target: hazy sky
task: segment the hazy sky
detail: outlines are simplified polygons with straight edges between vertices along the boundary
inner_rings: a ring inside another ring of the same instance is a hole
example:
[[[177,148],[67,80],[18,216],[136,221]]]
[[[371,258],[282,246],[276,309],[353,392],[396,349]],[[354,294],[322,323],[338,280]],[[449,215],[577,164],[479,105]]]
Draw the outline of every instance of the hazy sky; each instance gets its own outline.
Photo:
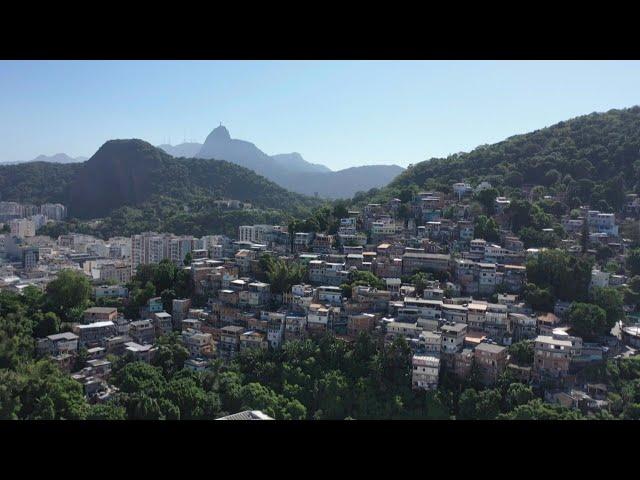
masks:
[[[640,104],[640,62],[510,61],[85,61],[0,61],[0,162],[29,160],[40,154],[66,153],[73,156],[91,156],[102,143],[112,138],[141,138],[154,144],[204,140],[209,131],[222,121],[233,137],[250,141],[269,154],[298,151],[310,162],[325,164],[333,169],[362,164],[395,163],[405,166],[425,159],[471,149],[480,144],[491,143],[583,114]]]

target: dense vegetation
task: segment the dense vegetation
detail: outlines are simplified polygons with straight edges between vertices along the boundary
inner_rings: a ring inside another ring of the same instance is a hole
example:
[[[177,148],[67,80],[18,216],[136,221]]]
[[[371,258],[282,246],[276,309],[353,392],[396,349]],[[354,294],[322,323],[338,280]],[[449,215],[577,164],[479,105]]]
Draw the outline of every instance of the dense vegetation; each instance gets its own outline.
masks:
[[[90,233],[105,237],[116,235],[129,235],[146,230],[166,231],[178,234],[206,235],[213,232],[230,234],[237,232],[238,225],[258,223],[286,223],[295,218],[310,215],[313,208],[322,205],[320,200],[290,192],[247,169],[228,162],[217,160],[174,158],[145,142],[138,140],[115,140],[105,143],[91,159],[82,164],[54,164],[38,162],[0,167],[0,184],[4,199],[32,203],[59,202],[68,205],[71,220],[60,224],[48,225],[41,230],[43,234],[59,234],[69,232]],[[238,200],[252,204],[252,209],[228,210],[215,204],[215,200],[224,198]],[[85,220],[104,216],[100,221],[90,222]]]
[[[0,189],[2,201],[14,201],[39,205],[46,202],[67,204],[71,185],[75,175],[82,167],[82,163],[68,164],[41,162],[28,162],[14,165],[0,165]]]
[[[495,144],[481,146],[468,153],[453,154],[445,158],[434,158],[411,166],[383,189],[375,189],[356,195],[354,202],[381,201],[400,196],[407,189],[434,189],[451,193],[452,184],[461,181],[467,181],[474,185],[484,180],[488,181],[502,193],[508,195],[525,184],[541,186],[540,192],[549,194],[564,192],[569,208],[588,203],[605,211],[617,211],[622,206],[625,192],[640,192],[640,107],[611,111],[578,117],[526,134],[514,136]]]
[[[277,419],[392,419],[583,419],[581,412],[547,404],[541,401],[542,390],[535,390],[504,374],[493,388],[482,387],[475,367],[466,381],[460,381],[444,371],[440,388],[435,392],[416,392],[411,389],[410,349],[402,337],[389,344],[364,333],[352,344],[329,335],[316,340],[299,340],[286,343],[281,350],[252,350],[244,352],[228,367],[214,361],[208,372],[196,373],[183,369],[188,354],[176,333],[162,337],[158,343],[159,350],[151,365],[135,361],[128,357],[108,357],[113,363],[111,381],[120,391],[106,404],[90,405],[83,396],[81,385],[48,361],[35,356],[35,338],[68,328],[59,316],[74,316],[77,309],[91,304],[84,293],[72,297],[63,308],[52,310],[69,291],[80,287],[78,274],[69,273],[62,276],[58,284],[44,292],[28,287],[23,295],[0,291],[0,419],[209,419],[246,409],[259,409]],[[586,380],[604,382],[609,388],[610,409],[598,414],[596,418],[640,418],[640,359],[626,358],[591,367],[583,373]],[[147,296],[189,287],[172,266],[167,262],[142,270],[133,282],[148,292],[133,294]],[[530,342],[512,345],[511,352],[516,363],[527,364],[531,361]],[[81,354],[75,368],[83,366]]]

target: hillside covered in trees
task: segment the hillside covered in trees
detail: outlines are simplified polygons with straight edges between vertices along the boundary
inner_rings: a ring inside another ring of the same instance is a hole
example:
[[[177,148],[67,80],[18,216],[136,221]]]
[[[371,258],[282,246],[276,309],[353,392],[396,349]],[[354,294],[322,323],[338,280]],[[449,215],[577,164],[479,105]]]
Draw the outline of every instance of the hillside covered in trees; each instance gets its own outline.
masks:
[[[468,153],[453,154],[445,158],[434,158],[411,166],[383,189],[375,189],[356,195],[354,202],[383,200],[399,196],[405,189],[435,189],[449,193],[454,182],[466,181],[474,185],[485,180],[507,195],[514,190],[526,185],[540,186],[545,194],[564,193],[570,208],[588,203],[604,210],[618,211],[622,205],[625,193],[640,193],[640,106],[631,108],[591,114],[574,118],[530,133],[514,136],[496,144],[480,146]]]
[[[96,234],[101,236],[128,235],[145,230],[156,230],[203,235],[215,231],[234,234],[239,224],[248,223],[286,222],[292,218],[305,216],[321,204],[320,200],[290,192],[250,170],[226,161],[207,159],[174,158],[157,148],[141,140],[112,140],[104,144],[88,161],[81,164],[60,164],[37,162],[19,165],[0,166],[0,188],[3,200],[30,203],[60,202],[68,206],[71,222],[46,226],[42,233],[54,236],[71,231]],[[216,204],[216,199],[233,199],[251,204],[251,208],[227,209]],[[82,222],[100,217],[100,222]]]

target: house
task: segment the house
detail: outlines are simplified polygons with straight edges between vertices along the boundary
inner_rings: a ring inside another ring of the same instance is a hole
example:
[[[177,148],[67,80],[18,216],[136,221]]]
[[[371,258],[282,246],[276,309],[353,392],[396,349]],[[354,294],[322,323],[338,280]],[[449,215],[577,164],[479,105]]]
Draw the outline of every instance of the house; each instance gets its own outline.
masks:
[[[335,286],[321,286],[316,289],[317,298],[320,303],[327,303],[338,306],[342,304],[342,288]]]
[[[163,311],[154,313],[152,319],[157,337],[167,334],[171,333],[173,329],[173,325],[172,316],[166,312]]]
[[[433,390],[437,389],[439,378],[440,360],[438,357],[430,355],[413,355],[412,360],[412,388],[415,390]]]
[[[127,342],[124,344],[125,348],[125,354],[131,355],[137,361],[142,361],[148,363],[152,361],[158,348],[150,344],[142,345],[135,342]]]
[[[442,335],[440,332],[432,331],[422,331],[419,336],[418,341],[418,347],[421,353],[432,356],[439,356],[441,352],[442,348]]]
[[[479,369],[483,383],[487,385],[494,384],[500,375],[505,371],[508,359],[507,348],[494,343],[482,342],[474,349],[474,360]]]
[[[137,343],[142,345],[149,344],[153,344],[155,340],[156,336],[156,331],[152,321],[153,320],[148,319],[142,320],[134,321],[130,323],[129,334],[133,341]]]
[[[580,355],[582,347],[582,340],[578,337],[571,337],[565,332],[559,329],[554,329],[551,335],[540,335],[534,339],[534,355],[533,374],[538,377],[548,376],[557,378],[565,376],[569,373],[571,361],[574,356]]]
[[[184,368],[191,371],[200,372],[206,371],[210,364],[209,360],[201,358],[190,358],[184,361]]]
[[[62,333],[50,335],[46,337],[38,342],[38,350],[40,354],[47,354],[56,356],[62,354],[71,354],[77,352],[79,336],[71,332],[62,332]]]
[[[442,338],[442,352],[446,354],[453,354],[463,349],[464,340],[467,333],[467,324],[463,323],[453,323],[449,322],[441,326]]]
[[[213,336],[209,333],[204,333],[193,330],[182,331],[182,342],[192,358],[198,358],[211,356],[213,353]]]
[[[275,420],[262,412],[258,410],[253,410],[251,411],[245,411],[234,414],[221,417],[215,420],[240,420],[244,421],[249,420]]]
[[[410,275],[417,271],[425,270],[430,271],[448,271],[451,266],[451,256],[447,254],[437,254],[425,253],[410,252],[402,254],[402,275]]]
[[[359,314],[353,314],[348,316],[347,323],[347,335],[351,338],[357,338],[361,332],[370,332],[374,330],[375,324],[375,315],[368,313],[361,313]]]
[[[83,323],[87,324],[90,323],[106,321],[113,321],[117,318],[118,314],[117,308],[109,307],[92,307],[85,310],[83,314]]]
[[[248,331],[241,334],[239,338],[240,344],[240,352],[247,350],[254,349],[267,349],[269,344],[265,334],[261,332],[253,331]]]
[[[625,344],[637,349],[640,349],[640,326],[636,325],[632,326],[627,326],[622,328],[622,340]]]
[[[399,336],[407,338],[418,338],[422,330],[422,328],[417,325],[413,323],[408,323],[402,322],[394,321],[386,324],[386,338],[391,340]]]
[[[220,339],[218,343],[217,350],[218,355],[222,360],[227,361],[231,360],[239,353],[240,347],[240,336],[243,332],[243,327],[230,325],[222,328],[220,334]]]
[[[102,344],[106,338],[116,335],[116,328],[113,321],[101,321],[87,324],[82,324],[74,326],[74,333],[78,335],[78,347],[94,346]]]

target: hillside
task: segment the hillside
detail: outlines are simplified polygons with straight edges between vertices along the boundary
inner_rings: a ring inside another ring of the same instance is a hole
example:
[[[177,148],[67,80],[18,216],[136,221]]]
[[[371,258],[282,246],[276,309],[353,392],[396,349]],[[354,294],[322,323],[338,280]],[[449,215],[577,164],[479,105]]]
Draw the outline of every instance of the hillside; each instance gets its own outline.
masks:
[[[300,206],[309,207],[319,203],[313,199],[289,192],[249,170],[225,161],[200,159],[174,158],[161,150],[141,140],[113,140],[106,143],[85,163],[72,182],[69,199],[70,205],[70,214],[81,218],[100,217],[115,209],[127,205],[138,205],[161,196],[187,202],[199,197],[208,198],[231,198],[250,202],[260,207],[291,211]]]
[[[70,186],[75,175],[82,167],[83,163],[72,163],[68,164],[39,162],[26,162],[12,165],[0,165],[0,200],[13,201],[38,204],[49,202],[60,203],[68,203]]]
[[[604,208],[603,200],[613,211],[621,208],[625,192],[640,192],[640,106],[631,108],[591,114],[574,118],[530,133],[514,136],[496,144],[481,146],[468,153],[455,154],[445,158],[435,158],[413,165],[397,177],[385,188],[378,192],[372,192],[366,197],[380,199],[396,196],[405,188],[435,188],[449,192],[453,183],[465,180],[475,184],[485,179],[504,192],[526,184],[542,186],[548,193],[563,193],[571,207],[581,203],[600,203]]]

